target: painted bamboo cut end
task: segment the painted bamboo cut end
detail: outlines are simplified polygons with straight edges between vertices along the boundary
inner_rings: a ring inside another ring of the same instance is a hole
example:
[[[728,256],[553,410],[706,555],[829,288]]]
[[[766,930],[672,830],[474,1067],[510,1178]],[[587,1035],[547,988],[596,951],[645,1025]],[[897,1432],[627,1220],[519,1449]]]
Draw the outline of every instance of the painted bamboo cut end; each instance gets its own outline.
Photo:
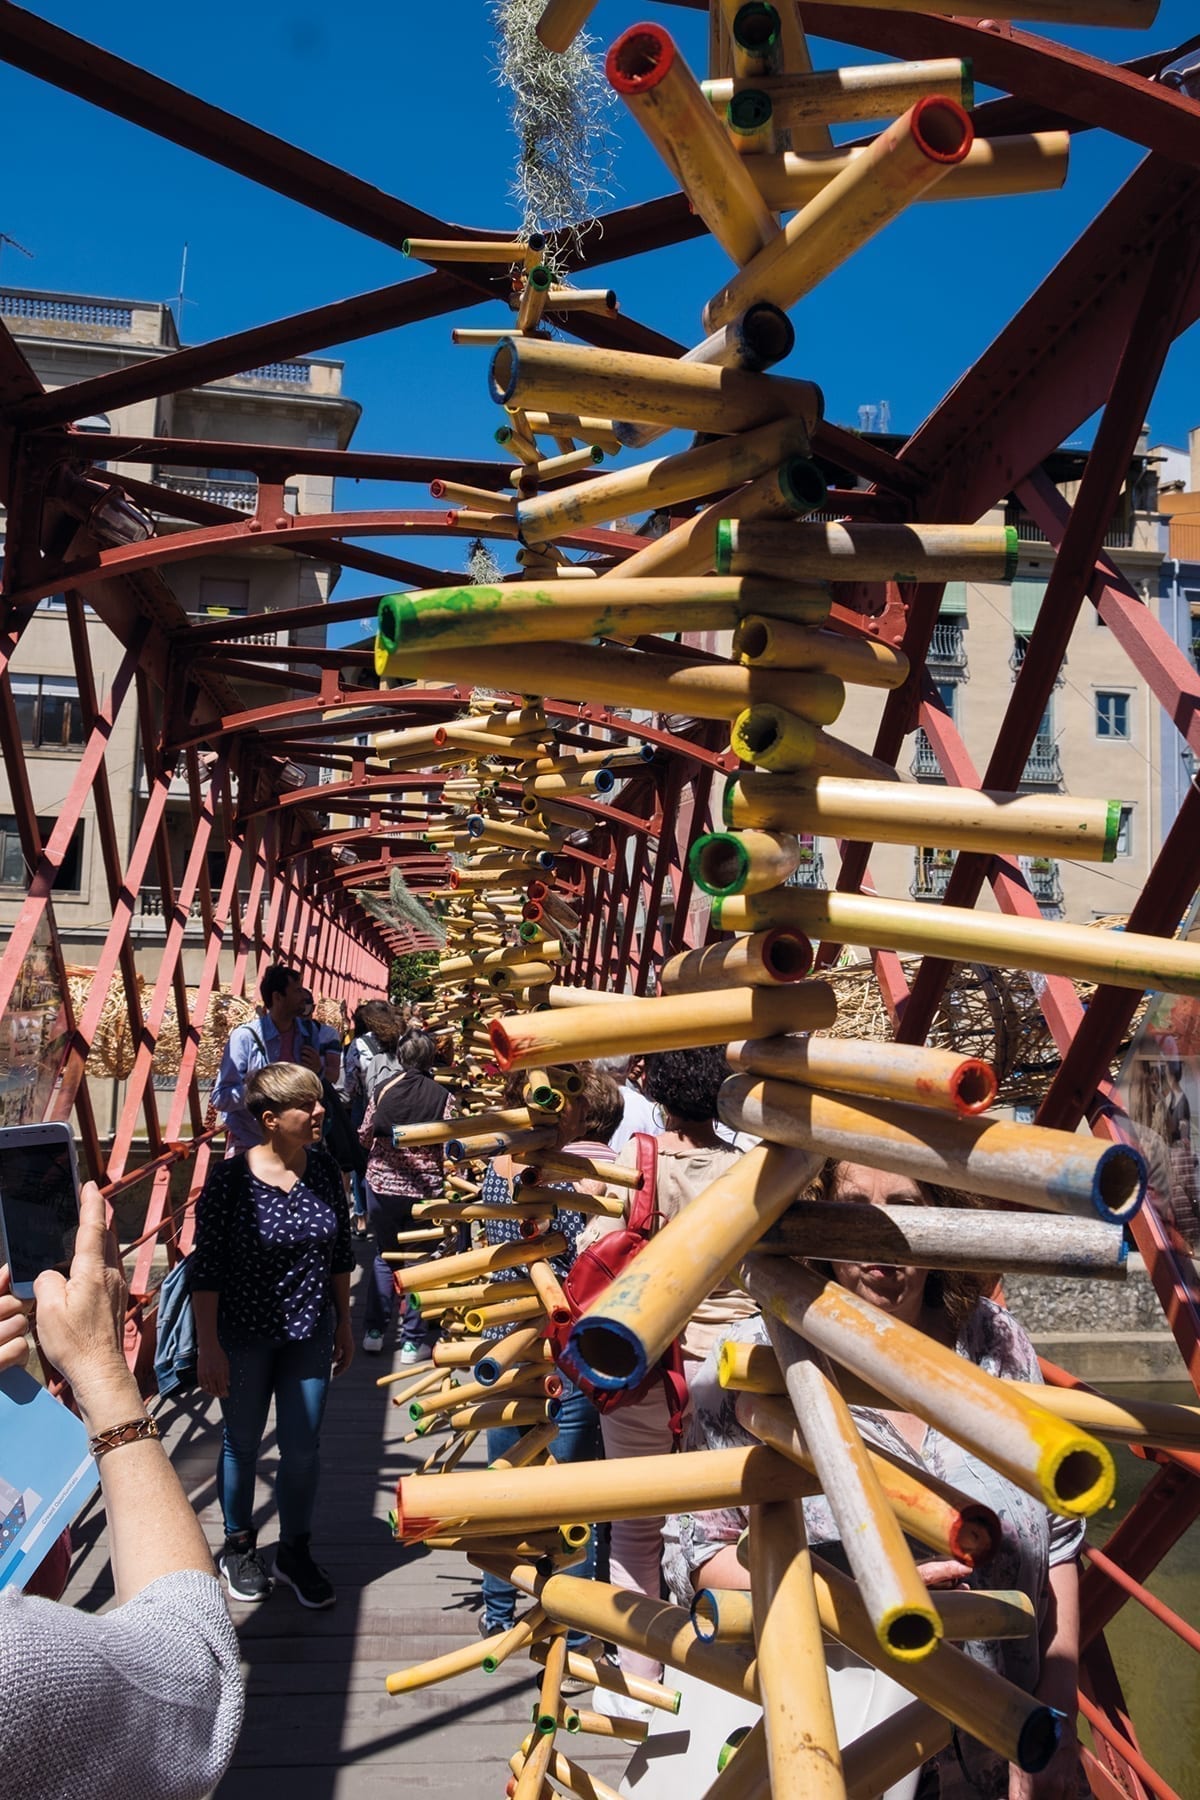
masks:
[[[613,89],[624,97],[635,97],[652,90],[666,77],[677,55],[675,43],[668,32],[653,23],[641,23],[630,27],[618,37],[608,51],[605,61],[605,73]]]

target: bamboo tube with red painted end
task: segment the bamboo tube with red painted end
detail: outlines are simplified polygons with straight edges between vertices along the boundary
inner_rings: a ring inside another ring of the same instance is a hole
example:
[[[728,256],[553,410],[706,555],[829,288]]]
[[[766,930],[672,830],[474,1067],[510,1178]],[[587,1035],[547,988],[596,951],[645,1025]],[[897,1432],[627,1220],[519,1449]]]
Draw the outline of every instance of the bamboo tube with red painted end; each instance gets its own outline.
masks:
[[[751,1507],[749,1535],[750,1608],[757,1647],[757,1669],[766,1738],[772,1800],[841,1800],[844,1793],[840,1754],[802,1505],[800,1501],[770,1503]]]
[[[499,405],[526,404],[551,410],[584,411],[606,406],[631,421],[730,435],[787,416],[799,420],[811,434],[823,414],[822,392],[815,383],[637,353],[570,346],[531,339],[512,339],[497,347],[489,372],[490,395]]]
[[[567,1247],[562,1233],[551,1233],[539,1238],[521,1242],[491,1245],[426,1262],[418,1267],[397,1271],[395,1278],[398,1291],[410,1291],[421,1286],[446,1286],[455,1281],[465,1280],[524,1265],[530,1261],[564,1254]]]
[[[663,965],[659,986],[664,995],[705,992],[728,987],[773,987],[801,981],[812,973],[815,951],[811,943],[801,932],[778,931],[752,934],[678,954]]]
[[[909,782],[879,782],[822,775],[790,777],[772,773],[743,772],[725,793],[725,822],[740,830],[748,827],[805,832],[854,840],[938,846],[957,850],[1059,857],[1080,861],[1109,862],[1115,858],[1122,808],[1118,801],[1052,794],[1022,794],[955,787],[936,789]]]
[[[636,1387],[671,1342],[680,1333],[704,1296],[720,1284],[769,1225],[779,1218],[819,1171],[821,1158],[759,1145],[748,1151],[695,1198],[685,1210],[656,1232],[636,1258],[577,1321],[570,1335],[570,1352],[596,1386],[608,1391]],[[712,1004],[720,995],[707,995],[704,1000]]]
[[[874,1800],[905,1776],[918,1769],[951,1743],[954,1732],[950,1721],[922,1701],[914,1701],[867,1730],[846,1747],[843,1757],[843,1770],[847,1800]]]
[[[745,666],[756,667],[819,668],[853,683],[890,689],[901,686],[909,672],[908,658],[900,651],[868,636],[849,636],[831,631],[814,630],[791,619],[750,614],[743,616],[734,632],[732,651]]]
[[[486,1306],[472,1308],[465,1313],[463,1322],[469,1333],[478,1334],[493,1326],[525,1322],[530,1319],[545,1317],[540,1299],[533,1297],[526,1299],[516,1299]]]
[[[583,1653],[570,1651],[567,1660],[567,1673],[575,1679],[589,1682],[594,1686],[623,1696],[675,1716],[679,1713],[682,1696],[680,1692],[648,1679],[627,1673],[608,1661],[599,1662]],[[544,1648],[535,1643],[530,1650],[531,1660],[538,1664],[544,1659]]]
[[[532,1066],[546,1059],[556,1062],[727,1042],[751,1025],[755,1035],[827,1027],[837,1015],[833,991],[823,983],[809,983],[781,990],[748,988],[709,994],[623,1000],[619,1005],[549,1011],[494,1020],[488,1032],[502,1070]]]
[[[837,1096],[791,1083],[742,1074],[732,1077],[719,1092],[720,1115],[727,1125],[779,1143],[803,1149],[1034,1208],[1102,1218],[1106,1223],[1122,1222],[1137,1213],[1145,1188],[1145,1166],[1133,1147],[1078,1134],[983,1117],[951,1117],[945,1112],[862,1096]]]
[[[450,1415],[447,1421],[435,1421],[435,1425],[445,1422],[452,1431],[479,1431],[517,1426],[524,1427],[557,1420],[560,1407],[559,1400],[548,1398],[503,1398],[475,1402]]]
[[[726,1053],[731,1069],[833,1091],[905,1102],[965,1117],[984,1113],[996,1101],[997,1081],[994,1069],[981,1059],[931,1047],[879,1042],[875,1040],[789,1037],[730,1042]]]
[[[793,580],[868,581],[936,581],[957,580],[1010,583],[1017,567],[1018,545],[1015,526],[899,524],[855,521],[839,523],[784,523],[728,518],[717,525],[715,565],[720,574],[758,574]]]
[[[923,1333],[863,1302],[833,1281],[825,1282],[786,1259],[755,1256],[743,1264],[742,1279],[755,1301],[826,1354],[889,1396],[898,1405],[927,1419],[1050,1508],[1074,1516],[1089,1516],[1110,1500],[1116,1476],[1111,1455],[1101,1443],[1011,1391],[1012,1384],[994,1378]]]
[[[739,265],[749,262],[779,232],[775,221],[669,34],[659,26],[641,23],[624,32],[611,47],[604,63],[610,84],[623,99],[683,189],[691,205],[727,253]]]
[[[545,1262],[536,1262],[530,1265],[530,1279],[549,1319],[556,1324],[567,1324],[572,1316],[572,1309],[560,1282],[550,1265]]]
[[[850,1261],[940,1269],[988,1270],[1119,1281],[1125,1279],[1127,1250],[1122,1226],[1094,1218],[967,1209],[946,1210],[907,1206],[848,1207],[840,1201],[799,1200],[761,1240],[760,1249],[828,1261]]]
[[[963,162],[975,137],[970,117],[956,101],[944,95],[922,97],[907,113],[876,136],[860,158],[853,160],[781,229],[705,307],[705,329],[714,330],[740,313],[751,300],[769,300],[787,311],[925,191],[935,186],[955,164]]]
[[[412,1692],[482,1666],[500,1652],[499,1660],[532,1642],[536,1633],[544,1623],[545,1615],[540,1604],[534,1604],[512,1628],[387,1676],[385,1686],[390,1695]]]
[[[758,893],[784,884],[800,865],[802,849],[798,838],[785,832],[750,829],[707,833],[696,839],[688,856],[688,872],[704,893],[721,896],[740,893]]]
[[[971,909],[858,894],[837,894],[822,890],[789,889],[785,892],[719,902],[719,930],[741,930],[787,926],[803,930],[812,938],[981,962],[1137,990],[1158,989],[1200,997],[1200,947],[1191,942],[1043,920],[986,914]]]
[[[461,1137],[468,1131],[478,1134],[490,1131],[527,1130],[534,1124],[534,1116],[526,1105],[493,1109],[487,1112],[418,1124],[393,1127],[393,1147],[406,1148],[442,1143]],[[520,951],[505,953],[516,957]]]
[[[931,1592],[929,1597],[939,1616],[943,1635],[947,1641],[1008,1640],[1028,1637],[1036,1627],[1036,1616],[1032,1601],[1020,1590],[950,1590]],[[705,1640],[731,1643],[755,1641],[752,1594],[756,1585],[752,1574],[751,1590],[699,1590],[689,1609],[697,1634]],[[754,1522],[752,1517],[749,1539],[753,1557]],[[760,1683],[763,1675],[760,1654]]]
[[[774,770],[832,773],[854,779],[901,780],[894,767],[824,732],[810,722],[779,705],[756,703],[737,715],[730,728],[730,749],[743,761]]]
[[[758,1500],[800,1498],[818,1491],[812,1475],[771,1451],[755,1446],[728,1450],[695,1452],[683,1458],[666,1455],[642,1456],[589,1464],[559,1464],[546,1468],[471,1471],[454,1475],[402,1476],[397,1484],[397,1534],[412,1542],[445,1528],[476,1536],[547,1530],[565,1519],[610,1520],[750,1504]]]
[[[970,65],[957,58],[851,66],[806,74],[744,76],[705,81],[700,86],[718,116],[738,92],[750,90],[764,93],[770,99],[778,126],[816,122],[826,123],[899,117],[922,98],[934,95],[951,96],[967,111],[972,110],[974,89]]]
[[[1071,150],[1070,132],[1054,130],[974,141],[966,157],[933,186],[917,196],[918,202],[947,202],[1061,189],[1066,180]],[[764,198],[776,212],[806,207],[832,181],[868,153],[869,145],[822,153],[763,154],[755,160],[752,175]]]

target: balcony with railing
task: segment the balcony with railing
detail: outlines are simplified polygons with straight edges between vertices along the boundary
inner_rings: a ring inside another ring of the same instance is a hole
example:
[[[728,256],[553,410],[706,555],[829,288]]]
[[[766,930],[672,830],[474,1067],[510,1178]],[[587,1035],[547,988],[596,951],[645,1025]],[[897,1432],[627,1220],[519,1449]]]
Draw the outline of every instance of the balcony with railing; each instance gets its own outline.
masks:
[[[1005,524],[1016,529],[1019,542],[1045,545],[1048,541],[1041,526],[1021,505],[1019,501],[1010,498],[1005,505]],[[1115,519],[1103,536],[1102,543],[1106,548],[1131,548],[1135,541],[1135,526],[1133,516]]]
[[[1060,786],[1063,779],[1061,763],[1057,745],[1053,740],[1038,737],[1035,741],[1028,757],[1020,780],[1026,784],[1049,786]]]
[[[1053,858],[1021,858],[1021,867],[1033,896],[1043,909],[1059,909],[1063,906],[1064,896],[1057,863]]]
[[[799,867],[787,879],[784,886],[813,888],[824,888],[826,884],[823,856],[814,839],[800,836]]]
[[[225,507],[252,516],[257,507],[258,485],[256,479],[241,479],[212,474],[188,475],[159,471],[157,479],[160,486],[186,497]],[[291,485],[284,488],[284,509],[293,515],[298,512],[298,486]]]
[[[914,862],[914,878],[910,887],[910,894],[917,900],[940,901],[944,896],[956,861],[956,853],[951,851],[917,849]]]
[[[914,778],[923,779],[945,780],[944,774],[928,737],[922,729],[918,729],[915,735],[913,756],[910,766],[910,772]]]
[[[1009,665],[1015,676],[1019,673],[1024,664],[1028,652],[1030,640],[1028,635],[1018,632],[1014,637],[1014,644],[1009,660]],[[1063,670],[1068,662],[1065,652],[1053,685],[1060,688],[1064,682]]]
[[[927,659],[932,671],[944,678],[967,678],[967,661],[963,620],[958,618],[939,618],[935,624]]]

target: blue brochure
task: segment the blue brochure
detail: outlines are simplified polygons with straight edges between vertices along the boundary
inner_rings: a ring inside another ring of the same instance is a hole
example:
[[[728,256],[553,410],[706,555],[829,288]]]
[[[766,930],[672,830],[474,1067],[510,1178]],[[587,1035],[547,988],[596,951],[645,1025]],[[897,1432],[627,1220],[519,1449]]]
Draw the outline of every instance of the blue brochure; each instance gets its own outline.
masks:
[[[80,1420],[22,1369],[0,1375],[0,1588],[23,1588],[64,1529],[72,1522],[99,1486],[98,1472],[89,1450],[88,1432]]]

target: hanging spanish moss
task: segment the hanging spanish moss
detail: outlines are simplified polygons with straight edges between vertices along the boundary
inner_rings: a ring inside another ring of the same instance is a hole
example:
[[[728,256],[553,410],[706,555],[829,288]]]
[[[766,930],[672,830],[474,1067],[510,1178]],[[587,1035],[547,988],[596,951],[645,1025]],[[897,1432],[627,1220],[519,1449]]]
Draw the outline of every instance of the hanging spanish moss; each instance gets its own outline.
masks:
[[[466,569],[469,581],[473,585],[497,585],[503,580],[503,574],[500,566],[490,549],[481,538],[476,538],[470,545]]]
[[[413,894],[399,869],[393,867],[390,873],[388,898],[360,889],[357,896],[366,909],[382,921],[392,926],[407,925],[429,935],[439,946],[445,943],[445,929],[438,917]]]
[[[548,51],[537,38],[534,30],[545,0],[495,0],[494,10],[498,39],[498,78],[512,94],[512,122],[520,143],[512,191],[522,214],[522,233],[555,233],[557,238],[548,262],[560,276],[579,251],[580,244],[610,194],[615,138],[611,123],[615,100],[599,59],[589,52],[594,39],[581,34],[564,54]]]

